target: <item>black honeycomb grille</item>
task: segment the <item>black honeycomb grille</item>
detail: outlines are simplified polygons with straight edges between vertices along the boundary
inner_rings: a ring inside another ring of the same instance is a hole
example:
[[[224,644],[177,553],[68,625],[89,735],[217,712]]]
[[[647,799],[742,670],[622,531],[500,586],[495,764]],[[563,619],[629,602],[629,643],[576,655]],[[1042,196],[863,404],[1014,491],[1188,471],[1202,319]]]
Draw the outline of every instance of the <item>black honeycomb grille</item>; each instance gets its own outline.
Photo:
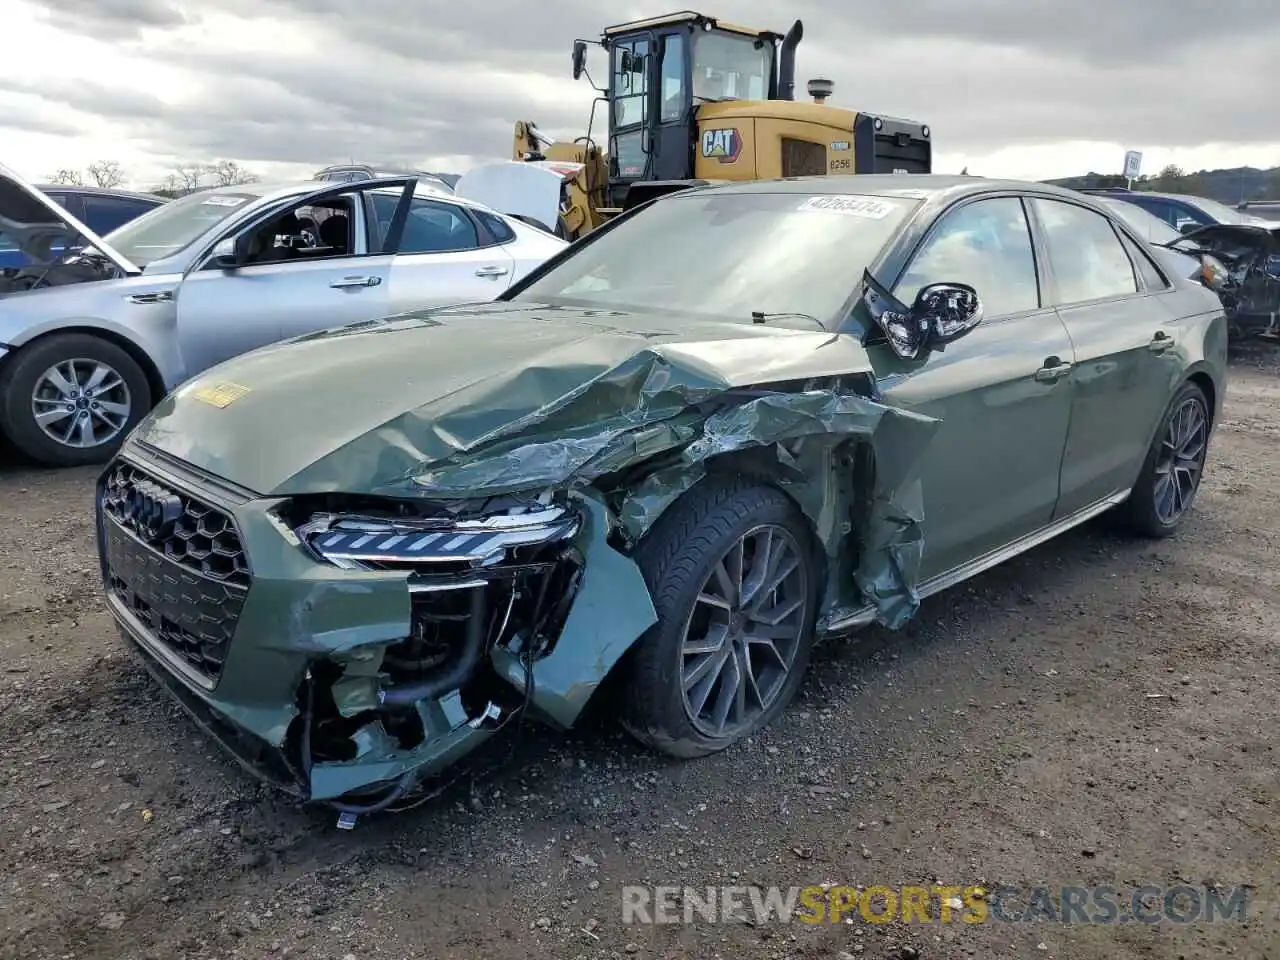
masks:
[[[245,551],[232,519],[228,514],[162,482],[129,464],[121,463],[113,468],[102,490],[102,510],[108,516],[165,557],[204,576],[229,585],[248,587],[250,576]]]
[[[119,464],[110,471],[102,487],[100,511],[107,589],[147,629],[153,638],[183,661],[210,686],[218,680],[248,592],[249,573],[241,541],[229,515],[127,464]]]

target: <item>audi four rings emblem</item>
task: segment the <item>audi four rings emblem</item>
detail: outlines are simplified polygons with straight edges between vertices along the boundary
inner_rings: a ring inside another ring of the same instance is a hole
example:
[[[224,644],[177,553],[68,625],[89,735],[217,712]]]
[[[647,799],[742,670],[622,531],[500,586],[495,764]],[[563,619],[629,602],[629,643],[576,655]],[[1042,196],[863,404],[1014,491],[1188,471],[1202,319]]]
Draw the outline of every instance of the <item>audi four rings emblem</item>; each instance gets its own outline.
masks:
[[[182,501],[178,496],[149,481],[139,481],[133,485],[127,494],[123,505],[125,517],[132,522],[140,534],[149,539],[159,539],[170,535],[183,510]]]

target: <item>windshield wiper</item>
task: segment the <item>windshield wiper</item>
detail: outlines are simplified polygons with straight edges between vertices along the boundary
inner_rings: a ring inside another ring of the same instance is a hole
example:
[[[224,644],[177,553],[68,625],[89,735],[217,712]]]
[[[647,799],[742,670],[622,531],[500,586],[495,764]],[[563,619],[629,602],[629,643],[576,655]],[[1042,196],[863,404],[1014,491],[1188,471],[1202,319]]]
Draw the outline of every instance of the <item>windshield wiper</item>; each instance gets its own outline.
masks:
[[[751,311],[752,322],[756,324],[764,324],[770,320],[776,319],[793,318],[800,318],[811,321],[823,330],[825,328],[821,321],[816,317],[807,313],[793,312],[776,312],[770,313],[758,311]]]

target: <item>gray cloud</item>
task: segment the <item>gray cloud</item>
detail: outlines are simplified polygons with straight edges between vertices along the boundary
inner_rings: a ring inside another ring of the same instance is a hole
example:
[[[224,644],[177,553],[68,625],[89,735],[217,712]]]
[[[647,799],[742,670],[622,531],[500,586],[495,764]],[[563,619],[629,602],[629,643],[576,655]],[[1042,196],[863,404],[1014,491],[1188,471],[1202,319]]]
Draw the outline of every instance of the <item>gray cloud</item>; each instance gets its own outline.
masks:
[[[47,4],[55,25],[70,32],[101,39],[129,38],[137,35],[147,28],[164,28],[181,26],[191,21],[182,4],[168,0],[56,0]]]
[[[826,76],[836,81],[836,104],[920,119],[932,126],[938,151],[984,154],[1009,145],[1075,140],[1104,140],[1175,147],[1217,142],[1262,143],[1280,139],[1280,104],[1270,95],[1274,39],[1280,32],[1280,3],[1238,0],[1231,16],[1207,15],[1195,0],[1141,0],[1063,4],[1049,0],[917,0],[903,4],[860,4],[855,13],[833,0],[799,0],[782,16],[762,0],[726,0],[714,11],[728,20],[785,30],[796,16],[804,19],[807,36],[799,51],[799,77]],[[356,8],[344,0],[207,0],[199,7],[159,0],[56,0],[59,11],[82,6],[114,36],[144,24],[163,29],[212,10],[331,28],[334,42],[309,59],[160,46],[145,55],[202,74],[207,82],[198,102],[177,109],[146,93],[123,95],[89,84],[27,85],[0,79],[0,90],[14,89],[118,121],[122,135],[157,153],[187,157],[233,157],[244,162],[322,163],[350,158],[418,163],[438,156],[506,157],[515,119],[534,119],[545,131],[583,132],[591,100],[584,81],[578,97],[541,105],[528,87],[487,76],[495,71],[568,79],[570,44],[575,37],[594,38],[606,23],[667,11],[666,0],[644,0],[611,9],[606,19],[589,0],[567,0],[542,6],[508,0],[414,7],[401,0],[363,0]],[[592,48],[595,77],[602,81],[607,70],[602,51]]]

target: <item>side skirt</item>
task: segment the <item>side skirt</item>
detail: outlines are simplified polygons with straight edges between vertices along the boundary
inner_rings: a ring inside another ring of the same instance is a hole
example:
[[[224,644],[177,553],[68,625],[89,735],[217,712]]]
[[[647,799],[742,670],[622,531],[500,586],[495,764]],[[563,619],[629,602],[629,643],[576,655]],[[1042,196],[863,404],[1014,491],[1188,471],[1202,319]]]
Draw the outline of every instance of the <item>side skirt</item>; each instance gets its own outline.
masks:
[[[922,599],[957,585],[1054,538],[1067,531],[1117,506],[1129,498],[1131,490],[1124,490],[1110,495],[1015,541],[936,576],[922,584],[916,594]],[[846,618],[829,624],[824,632],[823,637],[840,634],[873,624],[875,620],[875,608],[868,605]]]

